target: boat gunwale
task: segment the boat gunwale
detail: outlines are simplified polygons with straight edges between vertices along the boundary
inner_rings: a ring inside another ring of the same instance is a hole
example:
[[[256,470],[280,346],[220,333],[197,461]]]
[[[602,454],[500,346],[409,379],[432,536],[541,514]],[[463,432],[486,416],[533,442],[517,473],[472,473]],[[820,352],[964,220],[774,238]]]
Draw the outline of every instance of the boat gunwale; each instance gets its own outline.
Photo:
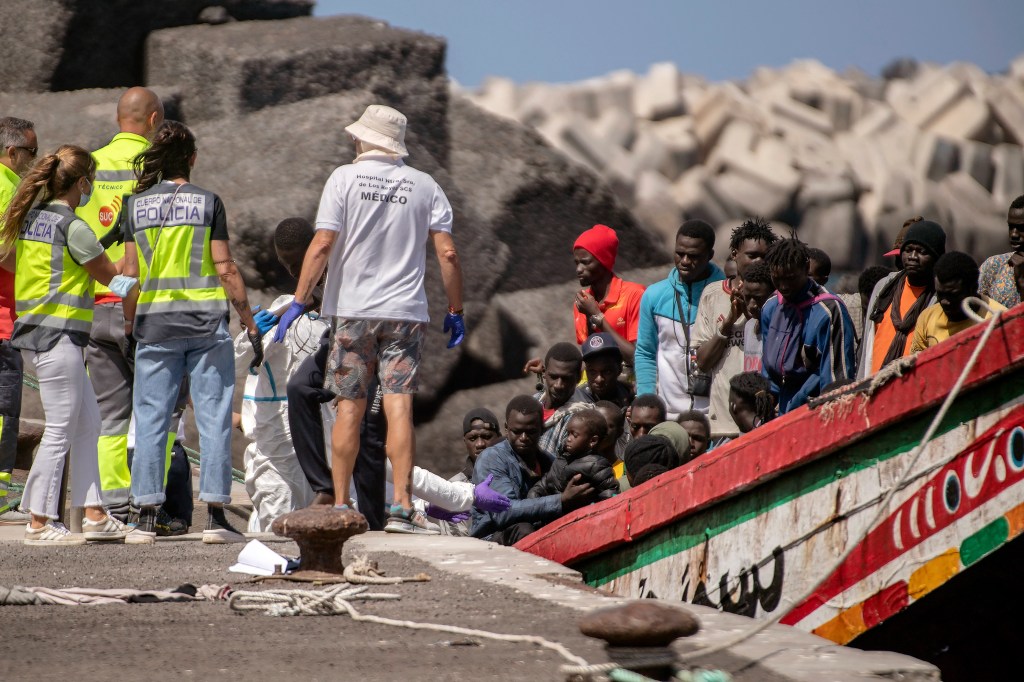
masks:
[[[811,463],[865,439],[899,421],[937,407],[963,369],[986,325],[979,324],[917,355],[914,367],[879,387],[870,398],[865,398],[865,382],[840,393],[840,399],[853,396],[841,418],[822,428],[822,408],[831,401],[820,401],[789,413],[752,432],[636,488],[605,501],[575,511],[551,523],[515,544],[517,548],[566,565],[570,565],[631,542],[795,469]],[[1024,305],[1020,305],[1005,314],[963,386],[964,393],[1024,366]]]

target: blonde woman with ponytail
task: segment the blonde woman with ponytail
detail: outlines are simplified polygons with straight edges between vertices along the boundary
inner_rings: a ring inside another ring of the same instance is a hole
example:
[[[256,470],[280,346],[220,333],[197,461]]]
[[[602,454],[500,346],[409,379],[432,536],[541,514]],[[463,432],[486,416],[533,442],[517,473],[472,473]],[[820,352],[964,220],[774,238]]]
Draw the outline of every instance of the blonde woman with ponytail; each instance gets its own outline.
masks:
[[[75,216],[74,210],[90,201],[96,166],[88,151],[66,144],[52,154],[42,158],[24,177],[2,220],[0,239],[5,257],[16,254],[15,291],[17,314],[11,345],[26,352],[38,379],[46,424],[41,442],[29,474],[21,505],[32,516],[24,537],[26,545],[75,545],[91,540],[122,540],[128,531],[124,525],[106,514],[101,504],[97,448],[100,416],[94,391],[86,373],[84,354],[92,323],[94,281],[98,281],[131,297],[137,296],[136,280],[120,275],[87,224]],[[71,453],[72,505],[86,508],[82,535],[71,534],[57,519],[64,460]]]

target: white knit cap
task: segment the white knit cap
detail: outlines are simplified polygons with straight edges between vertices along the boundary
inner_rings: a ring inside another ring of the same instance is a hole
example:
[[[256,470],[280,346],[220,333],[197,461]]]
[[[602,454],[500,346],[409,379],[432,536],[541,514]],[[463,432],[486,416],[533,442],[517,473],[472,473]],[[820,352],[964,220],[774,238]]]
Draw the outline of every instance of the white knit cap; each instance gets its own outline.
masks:
[[[395,109],[387,106],[374,104],[369,106],[358,120],[345,128],[346,132],[362,141],[395,153],[403,157],[408,156],[408,152],[404,142],[407,122],[405,115]]]

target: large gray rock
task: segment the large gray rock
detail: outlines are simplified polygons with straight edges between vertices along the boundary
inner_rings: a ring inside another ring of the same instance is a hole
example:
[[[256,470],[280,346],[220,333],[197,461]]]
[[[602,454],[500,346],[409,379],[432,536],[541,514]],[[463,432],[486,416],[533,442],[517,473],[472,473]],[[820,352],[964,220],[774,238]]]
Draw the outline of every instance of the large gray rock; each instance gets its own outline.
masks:
[[[147,42],[146,81],[154,83],[175,82],[184,84],[185,114],[190,122],[236,115],[355,89],[369,91],[417,122],[427,148],[437,158],[443,160],[447,145],[446,117],[448,86],[445,68],[445,41],[441,38],[389,27],[385,22],[349,16],[181,27],[152,33]]]
[[[0,92],[0,115],[13,116],[33,121],[39,142],[41,155],[51,152],[63,144],[75,144],[90,150],[106,145],[118,131],[116,119],[116,105],[124,89],[91,89],[46,93]],[[176,88],[153,86],[153,90],[162,98],[168,118],[180,118],[180,94]]]
[[[494,296],[467,343],[467,352],[482,367],[505,379],[518,377],[528,358],[543,356],[550,346],[559,341],[575,341],[575,332],[572,310],[576,293],[581,289],[577,279],[573,278],[541,287],[499,294]],[[661,265],[617,272],[625,280],[647,286],[666,277],[672,266],[666,262]]]
[[[196,23],[205,7],[222,7],[231,18],[239,20],[262,19],[266,20],[305,16],[311,13],[315,0],[139,0],[4,0],[0,5],[0,25],[6,29],[6,38],[0,46],[0,62],[6,65],[0,76],[0,89],[33,92],[137,85],[143,82],[143,44],[150,31]]]
[[[499,419],[499,424],[503,425],[506,405],[515,396],[521,394],[531,394],[535,392],[535,377],[524,377],[458,392],[446,399],[429,422],[418,425],[416,429],[416,465],[422,467],[447,478],[461,470],[465,464],[466,452],[462,439],[462,421],[465,414],[471,409],[479,407],[490,409]]]
[[[617,268],[626,269],[667,262],[667,256],[657,237],[645,231],[602,181],[590,172],[569,162],[562,154],[547,146],[538,135],[517,124],[489,114],[464,98],[452,98],[449,108],[451,147],[449,171],[468,201],[491,226],[498,241],[508,247],[508,260],[501,274],[498,291],[510,291],[533,287],[546,282],[568,280],[574,275],[571,247],[577,236],[596,223],[607,224],[616,230],[620,240]]]

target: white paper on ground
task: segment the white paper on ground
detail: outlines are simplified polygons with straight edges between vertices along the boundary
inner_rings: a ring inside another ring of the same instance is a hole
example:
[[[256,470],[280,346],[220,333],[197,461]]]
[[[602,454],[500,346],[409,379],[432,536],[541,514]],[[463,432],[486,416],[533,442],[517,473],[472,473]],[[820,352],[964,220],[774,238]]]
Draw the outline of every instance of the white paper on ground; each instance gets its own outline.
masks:
[[[247,543],[238,556],[237,563],[229,567],[229,571],[262,576],[270,576],[276,573],[285,574],[288,560],[260,541],[255,539]]]

